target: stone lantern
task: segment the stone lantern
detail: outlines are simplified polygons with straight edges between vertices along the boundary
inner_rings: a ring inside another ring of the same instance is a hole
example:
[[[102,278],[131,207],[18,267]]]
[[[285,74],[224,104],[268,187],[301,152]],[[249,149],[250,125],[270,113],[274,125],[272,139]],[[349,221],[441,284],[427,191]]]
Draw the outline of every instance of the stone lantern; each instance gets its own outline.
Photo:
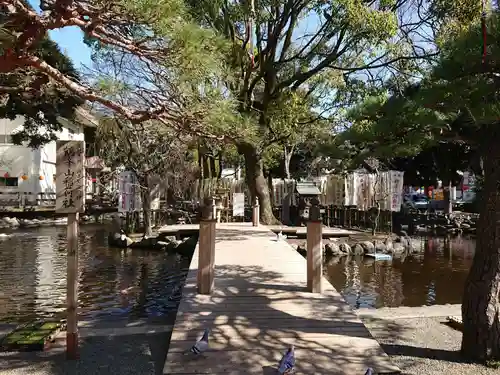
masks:
[[[321,194],[321,192],[317,186],[312,182],[301,182],[296,184],[296,193],[298,197],[298,206],[300,222],[301,227],[310,217],[310,210],[314,204],[313,210],[319,210],[319,197]],[[313,213],[319,217],[316,220],[321,216],[319,211]]]

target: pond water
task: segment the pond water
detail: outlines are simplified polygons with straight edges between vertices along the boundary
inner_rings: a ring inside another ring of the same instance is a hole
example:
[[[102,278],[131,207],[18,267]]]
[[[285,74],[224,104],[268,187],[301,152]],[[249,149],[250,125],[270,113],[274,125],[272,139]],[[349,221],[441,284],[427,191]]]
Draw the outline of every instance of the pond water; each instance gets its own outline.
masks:
[[[327,259],[324,268],[325,275],[332,284],[344,297],[353,308],[370,308],[451,304],[460,304],[464,286],[468,271],[471,265],[476,242],[472,239],[456,237],[447,242],[441,238],[421,238],[422,252],[401,258],[395,258],[391,261],[376,261],[372,259],[360,257],[348,257]]]
[[[140,250],[126,250],[110,249],[107,245],[107,235],[104,227],[83,225],[80,232],[79,261],[79,315],[82,320],[127,318],[126,319],[160,318],[175,314],[180,297],[180,286],[183,282],[189,266],[189,259],[176,255],[170,255],[163,252],[151,252]],[[46,227],[14,232],[11,237],[0,239],[0,322],[21,322],[42,317],[64,317],[66,298],[66,227]]]
[[[157,319],[169,319],[174,316],[180,299],[180,286],[184,281],[189,265],[189,258],[158,252],[110,249],[107,245],[106,231],[103,227],[83,225],[80,232],[79,265],[79,315],[81,320],[134,319],[152,318]],[[422,239],[422,252],[389,262],[356,257],[349,257],[326,259],[325,275],[354,308],[371,308],[460,303],[464,284],[474,251],[475,243],[472,239],[456,238],[447,243],[442,239]],[[0,237],[0,322],[22,322],[37,318],[63,318],[65,314],[66,282],[66,227],[44,227],[13,232],[11,238]]]

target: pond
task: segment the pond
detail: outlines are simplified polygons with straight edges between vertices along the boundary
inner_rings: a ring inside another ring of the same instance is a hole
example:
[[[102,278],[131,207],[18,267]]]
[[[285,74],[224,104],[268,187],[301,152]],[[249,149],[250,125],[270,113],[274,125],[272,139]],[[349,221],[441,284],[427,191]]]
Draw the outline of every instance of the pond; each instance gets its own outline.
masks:
[[[421,238],[422,249],[420,253],[407,256],[399,259],[395,258],[391,261],[375,261],[371,259],[360,257],[348,257],[327,259],[324,268],[325,275],[332,284],[344,297],[353,308],[373,308],[406,306],[410,307],[428,305],[455,304],[461,303],[464,284],[474,255],[475,243],[474,239],[457,237],[447,241],[441,238]]]
[[[180,297],[180,286],[184,281],[189,265],[189,259],[177,255],[139,250],[128,250],[110,249],[107,245],[107,231],[101,226],[82,225],[80,233],[79,260],[79,315],[81,320],[110,319],[145,319],[149,318],[162,319],[175,314]],[[45,227],[13,232],[11,237],[2,237],[0,243],[0,322],[22,322],[37,318],[63,318],[65,314],[66,292],[66,227]]]

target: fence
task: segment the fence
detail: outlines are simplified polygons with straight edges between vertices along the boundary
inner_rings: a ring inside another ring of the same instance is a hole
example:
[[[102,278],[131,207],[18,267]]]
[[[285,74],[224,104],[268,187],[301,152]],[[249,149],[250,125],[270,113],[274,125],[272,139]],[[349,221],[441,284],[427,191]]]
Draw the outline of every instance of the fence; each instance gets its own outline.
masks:
[[[38,193],[30,192],[8,191],[0,191],[0,207],[7,208],[37,207],[55,207],[56,199],[56,192],[42,192]],[[87,194],[87,199],[92,199],[92,194]]]
[[[359,209],[366,211],[378,204],[381,210],[399,211],[402,202],[403,180],[403,172],[395,171],[388,171],[375,174],[356,172],[345,175],[330,175],[312,180],[322,193],[319,197],[321,206],[355,206]],[[226,197],[231,204],[234,192],[245,193],[245,204],[249,204],[249,191],[244,181],[237,181],[229,179],[207,179],[199,180],[195,183],[191,192],[193,197],[197,197],[199,201],[216,194],[218,190],[223,189],[227,191]],[[273,179],[270,193],[273,207],[282,207],[284,199],[290,199],[290,206],[297,206],[297,197],[295,193],[297,181],[293,180]]]
[[[0,206],[5,207],[14,207],[37,206],[42,206],[46,207],[51,206],[55,206],[56,194],[55,192],[36,193],[30,192],[4,191],[0,191]]]

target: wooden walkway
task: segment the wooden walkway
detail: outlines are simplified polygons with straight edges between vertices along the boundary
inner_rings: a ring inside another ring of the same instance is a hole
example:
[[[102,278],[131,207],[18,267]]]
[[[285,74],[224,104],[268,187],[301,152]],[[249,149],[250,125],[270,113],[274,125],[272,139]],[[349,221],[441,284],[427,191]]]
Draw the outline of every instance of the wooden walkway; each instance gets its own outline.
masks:
[[[158,229],[158,233],[165,234],[165,235],[170,234],[174,235],[178,233],[197,233],[199,230],[199,224],[178,224],[174,225],[165,225]],[[280,226],[274,225],[276,226],[269,226],[266,228],[276,233],[282,232],[284,234],[292,236],[305,236],[307,232],[307,227],[302,227]],[[359,231],[349,230],[341,228],[334,228],[326,226],[323,226],[323,238],[330,237],[346,237],[360,233]],[[230,226],[239,225],[247,225],[244,223],[232,223],[230,224],[222,223],[218,225]]]
[[[306,293],[306,260],[284,241],[275,241],[276,236],[266,227],[255,228],[246,224],[218,224],[216,242],[215,290],[212,295],[197,295],[196,290],[196,280],[198,261],[198,249],[194,253],[176,320],[163,373],[170,374],[276,374],[277,363],[289,344],[296,346],[297,374],[309,375],[318,374],[363,375],[367,367],[373,367],[376,374],[390,374],[399,372],[357,316],[340,295],[327,281],[323,279],[323,293],[319,295]],[[184,354],[201,335],[205,328],[211,329],[209,350],[204,357],[196,358]]]

